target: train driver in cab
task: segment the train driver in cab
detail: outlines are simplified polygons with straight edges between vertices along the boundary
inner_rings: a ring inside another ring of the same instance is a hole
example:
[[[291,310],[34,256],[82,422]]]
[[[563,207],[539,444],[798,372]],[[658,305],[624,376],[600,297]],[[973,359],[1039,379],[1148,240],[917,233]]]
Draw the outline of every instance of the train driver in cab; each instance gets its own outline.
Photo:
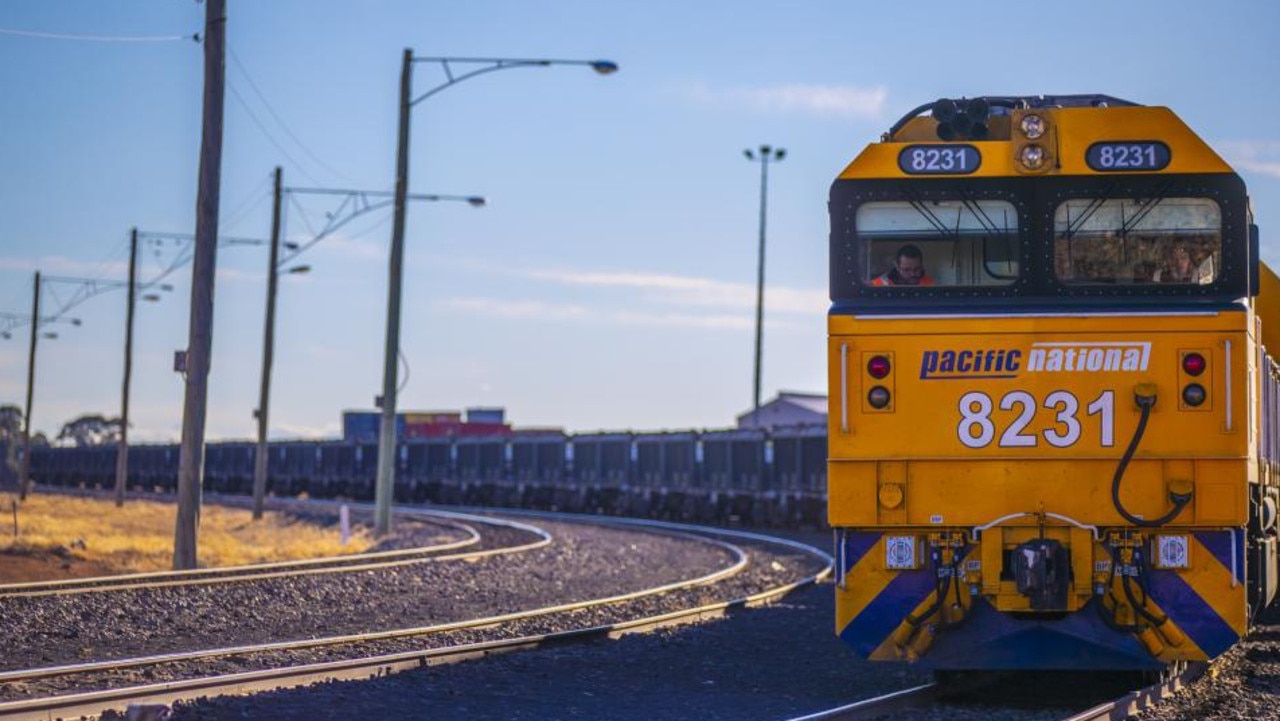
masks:
[[[1151,279],[1156,283],[1180,283],[1207,284],[1213,282],[1214,273],[1212,257],[1207,257],[1201,262],[1197,263],[1187,242],[1179,241],[1174,246],[1167,266],[1156,270]]]
[[[922,251],[914,245],[907,244],[900,247],[896,253],[893,267],[885,273],[873,279],[871,285],[876,286],[931,286],[935,283],[927,274],[925,270]]]

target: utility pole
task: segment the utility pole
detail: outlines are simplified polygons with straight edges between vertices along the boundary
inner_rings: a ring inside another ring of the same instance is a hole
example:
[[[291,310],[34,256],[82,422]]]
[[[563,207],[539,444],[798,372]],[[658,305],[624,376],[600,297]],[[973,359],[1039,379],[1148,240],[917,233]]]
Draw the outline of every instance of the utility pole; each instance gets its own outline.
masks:
[[[761,176],[759,232],[757,288],[753,397],[753,423],[758,427],[761,402],[762,350],[763,295],[764,291],[767,191],[767,169],[770,162],[777,162],[785,158],[786,150],[779,148],[775,149],[767,145],[760,145],[759,150],[759,161],[761,165]],[[749,149],[743,151],[748,160],[757,161],[756,155]]]
[[[264,340],[259,404],[256,412],[257,424],[257,446],[255,454],[255,467],[253,493],[253,519],[257,520],[263,518],[268,467],[268,416],[271,374],[274,346],[275,308],[279,274],[277,269],[280,243],[282,192],[282,168],[275,167],[271,238],[269,257],[267,294],[264,329]]]
[[[122,507],[127,484],[128,470],[128,439],[130,390],[132,363],[132,348],[136,295],[137,227],[131,229],[129,270],[128,279],[124,369],[122,387],[122,408],[120,421],[121,425],[120,435],[117,451],[115,501],[117,507]]]
[[[397,173],[396,178],[392,243],[390,255],[390,278],[388,294],[387,325],[384,358],[384,380],[381,401],[381,419],[375,495],[375,535],[384,536],[391,531],[391,502],[394,491],[394,482],[396,438],[396,404],[399,343],[401,287],[406,203],[408,185],[409,127],[410,116],[413,54],[411,49],[406,48],[403,55],[398,132]]]
[[[216,268],[224,101],[226,0],[206,0],[206,18],[204,38],[204,73],[203,126],[200,162],[189,335],[186,365],[186,386],[178,480],[178,505],[175,529],[174,570],[194,569],[197,564],[197,539],[200,507],[208,378],[212,345],[214,279]]]
[[[40,271],[36,271],[34,277],[34,288],[29,351],[25,412],[24,416],[23,453],[19,483],[19,500],[25,500],[31,489],[30,472],[31,442],[31,424],[35,375],[35,364],[40,314],[40,301],[41,279]]]

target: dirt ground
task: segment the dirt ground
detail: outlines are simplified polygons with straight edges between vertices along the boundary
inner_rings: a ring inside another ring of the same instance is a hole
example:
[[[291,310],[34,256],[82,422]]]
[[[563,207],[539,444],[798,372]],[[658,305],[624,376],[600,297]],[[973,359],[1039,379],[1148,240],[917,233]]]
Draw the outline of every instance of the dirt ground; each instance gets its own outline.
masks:
[[[44,550],[8,547],[0,550],[0,584],[114,575],[123,572],[107,563],[83,560],[72,555],[65,558]]]

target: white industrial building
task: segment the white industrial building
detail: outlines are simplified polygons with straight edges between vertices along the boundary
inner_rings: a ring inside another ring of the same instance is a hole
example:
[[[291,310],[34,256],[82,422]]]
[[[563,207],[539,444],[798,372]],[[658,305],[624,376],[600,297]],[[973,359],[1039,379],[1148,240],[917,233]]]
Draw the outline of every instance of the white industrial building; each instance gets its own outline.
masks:
[[[781,391],[777,397],[762,404],[757,414],[750,409],[737,417],[737,428],[773,428],[785,426],[812,425],[826,425],[828,415],[828,400],[825,394],[808,393]]]

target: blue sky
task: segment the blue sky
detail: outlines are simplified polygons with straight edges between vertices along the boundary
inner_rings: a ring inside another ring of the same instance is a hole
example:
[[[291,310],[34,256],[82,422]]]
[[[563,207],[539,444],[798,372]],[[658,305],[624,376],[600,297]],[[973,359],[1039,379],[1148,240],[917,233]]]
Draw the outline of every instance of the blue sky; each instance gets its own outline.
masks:
[[[1267,257],[1280,259],[1268,228],[1280,199],[1280,58],[1271,41],[1280,24],[1280,5],[1269,2],[1078,2],[1067,5],[931,2],[477,2],[230,1],[221,234],[265,239],[270,225],[270,173],[281,164],[287,186],[389,190],[393,185],[399,61],[406,46],[422,56],[612,59],[622,70],[607,78],[577,67],[509,70],[473,79],[422,102],[412,116],[411,185],[413,192],[485,195],[490,206],[423,202],[409,211],[402,339],[409,375],[398,404],[405,411],[502,405],[517,426],[559,426],[572,430],[725,427],[751,403],[759,170],[741,152],[764,143],[787,148],[787,159],[770,170],[763,392],[824,390],[828,184],[850,159],[910,108],[941,96],[1099,92],[1173,109],[1239,169],[1250,187]],[[138,38],[188,36],[201,30],[205,6],[188,0],[0,0],[0,311],[29,312],[32,274],[123,279],[129,228],[192,234],[200,131],[202,51],[193,41],[117,42],[32,37],[30,33]],[[381,386],[390,211],[368,212],[302,256],[313,272],[281,279],[271,422],[273,437],[337,435],[341,410],[370,408]],[[251,438],[259,382],[266,248],[233,246],[219,252],[208,437]],[[83,325],[57,327],[58,339],[40,342],[34,426],[50,432],[82,412],[119,413],[125,294],[103,293],[74,309]],[[132,411],[134,438],[169,440],[179,435],[184,382],[171,368],[173,350],[186,346],[190,266],[172,276],[174,291],[138,308]],[[26,377],[26,328],[0,344],[0,404],[22,404]],[[321,199],[299,197],[285,219],[290,240],[307,241],[335,208]],[[177,250],[173,244],[144,247],[142,278],[152,278]],[[438,67],[417,65],[414,88],[421,94],[441,80]]]

